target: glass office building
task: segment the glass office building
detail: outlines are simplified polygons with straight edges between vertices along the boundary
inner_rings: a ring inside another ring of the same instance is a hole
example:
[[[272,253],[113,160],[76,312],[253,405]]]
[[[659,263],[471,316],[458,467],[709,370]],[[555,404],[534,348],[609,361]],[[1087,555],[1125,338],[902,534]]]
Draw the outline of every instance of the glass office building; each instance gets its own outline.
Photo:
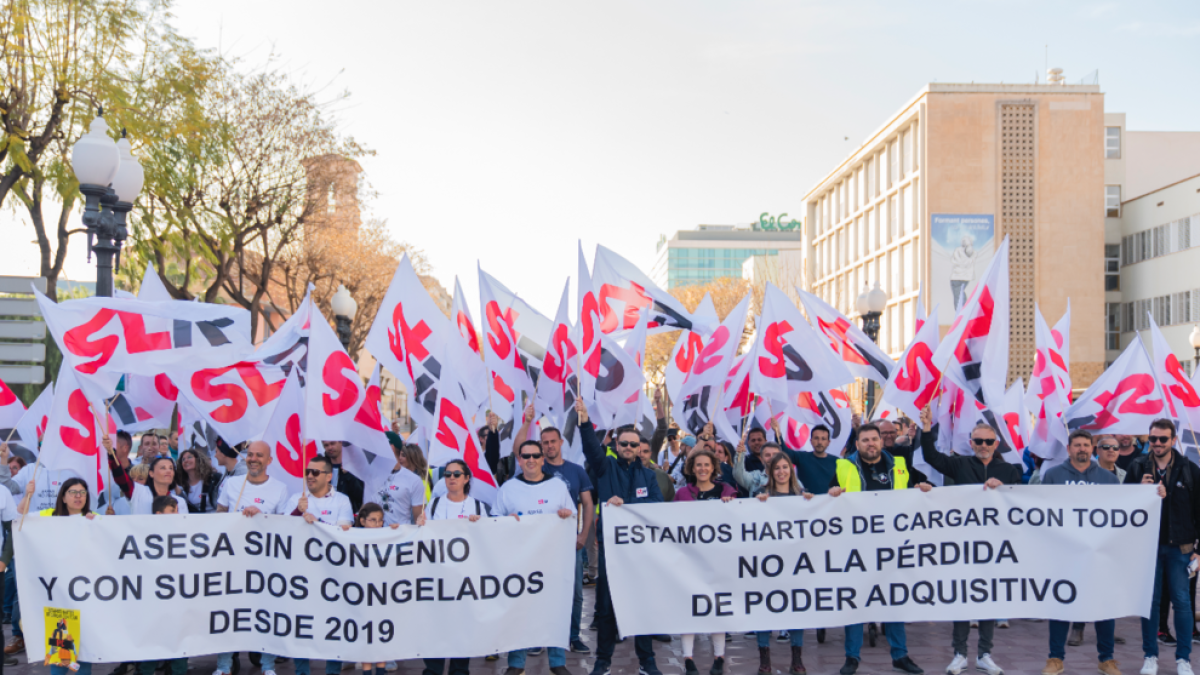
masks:
[[[664,236],[659,241],[656,262],[651,275],[656,284],[667,290],[684,286],[709,282],[722,277],[742,278],[743,264],[753,256],[777,256],[781,250],[800,250],[802,242],[799,226],[790,231],[764,230],[755,223],[747,226],[721,225],[700,225],[694,230],[681,230],[669,239]]]

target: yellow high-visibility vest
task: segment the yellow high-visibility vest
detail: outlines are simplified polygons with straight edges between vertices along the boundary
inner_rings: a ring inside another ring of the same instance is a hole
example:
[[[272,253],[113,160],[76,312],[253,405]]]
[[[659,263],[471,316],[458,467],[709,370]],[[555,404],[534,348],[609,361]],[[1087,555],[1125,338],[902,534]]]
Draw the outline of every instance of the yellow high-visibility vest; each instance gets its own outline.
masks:
[[[862,490],[862,478],[856,463],[845,459],[837,459],[836,474],[839,485],[845,492],[857,492]],[[893,484],[893,489],[907,489],[909,476],[904,458],[900,457],[894,457],[892,470]]]

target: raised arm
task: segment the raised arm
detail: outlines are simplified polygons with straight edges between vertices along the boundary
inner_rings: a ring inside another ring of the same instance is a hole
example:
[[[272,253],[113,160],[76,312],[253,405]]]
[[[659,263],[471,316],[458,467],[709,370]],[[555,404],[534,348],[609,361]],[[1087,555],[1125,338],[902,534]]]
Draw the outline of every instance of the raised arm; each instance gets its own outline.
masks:
[[[595,476],[601,476],[606,472],[607,466],[606,455],[604,450],[596,436],[594,427],[588,417],[586,406],[581,399],[577,398],[575,404],[577,416],[579,420],[579,430],[582,448],[589,467]]]

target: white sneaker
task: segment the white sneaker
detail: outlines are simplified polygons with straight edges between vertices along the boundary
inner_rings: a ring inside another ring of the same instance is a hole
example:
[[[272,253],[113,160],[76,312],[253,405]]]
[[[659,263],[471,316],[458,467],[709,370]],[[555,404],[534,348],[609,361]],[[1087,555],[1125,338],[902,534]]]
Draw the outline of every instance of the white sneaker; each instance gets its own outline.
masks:
[[[1003,671],[991,658],[990,653],[977,656],[976,665],[977,670],[988,673],[988,675],[1003,675]]]
[[[996,627],[1002,629],[1010,629],[1010,624],[1008,620],[1007,620],[997,622]]]
[[[230,674],[224,672],[219,669],[215,670],[214,670],[212,675],[230,675]]]
[[[1144,664],[1140,671],[1140,675],[1157,675],[1158,671],[1158,658],[1154,656],[1144,657]]]
[[[1189,660],[1177,659],[1176,662],[1177,675],[1193,675],[1193,671]]]
[[[386,671],[390,672],[394,672],[398,670],[399,666],[397,661],[385,661],[385,667]]]
[[[954,657],[950,664],[946,667],[945,672],[949,675],[959,675],[968,667],[969,663],[968,658],[962,654],[955,653]]]
[[[263,670],[261,675],[277,675],[275,670]]]

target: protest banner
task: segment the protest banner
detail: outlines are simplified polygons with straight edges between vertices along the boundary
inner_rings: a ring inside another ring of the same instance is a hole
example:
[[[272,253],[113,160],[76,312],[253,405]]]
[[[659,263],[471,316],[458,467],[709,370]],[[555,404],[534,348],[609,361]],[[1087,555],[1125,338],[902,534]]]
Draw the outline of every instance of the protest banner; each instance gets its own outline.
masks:
[[[1149,613],[1159,531],[1160,501],[1153,486],[1022,486],[983,491],[982,486],[945,487],[924,494],[918,490],[849,493],[836,497],[750,499],[605,507],[602,515],[608,576],[621,635],[787,630],[881,622],[974,620],[1000,616],[1091,621]],[[646,569],[671,570],[670,574],[646,575]]]
[[[22,562],[18,583],[24,616],[41,617],[46,608],[79,614],[70,630],[79,662],[117,662],[167,659],[223,652],[250,651],[353,662],[377,662],[424,657],[469,657],[539,646],[567,646],[573,588],[575,521],[551,515],[460,521],[436,521],[422,527],[341,530],[294,517],[219,515],[198,516],[30,517],[15,535],[16,554]],[[46,622],[25,621],[25,639],[32,645],[47,645]]]

